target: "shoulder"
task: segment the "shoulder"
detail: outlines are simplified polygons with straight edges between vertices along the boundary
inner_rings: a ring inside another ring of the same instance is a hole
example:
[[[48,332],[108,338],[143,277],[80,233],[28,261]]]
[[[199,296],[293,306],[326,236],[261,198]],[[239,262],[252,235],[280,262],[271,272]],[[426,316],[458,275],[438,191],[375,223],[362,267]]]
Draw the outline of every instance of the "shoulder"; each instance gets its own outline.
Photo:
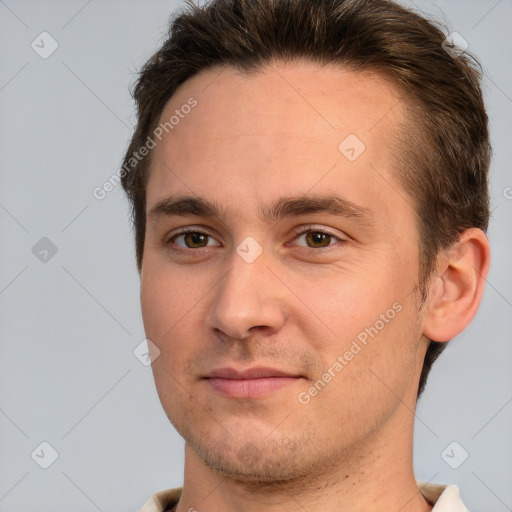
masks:
[[[421,482],[417,482],[420,491],[426,499],[433,507],[432,512],[469,512],[462,501],[460,496],[460,492],[457,485],[449,485],[433,484]]]
[[[170,489],[159,492],[152,495],[139,511],[140,512],[164,512],[171,509],[179,501],[182,492],[182,488],[176,488],[174,489]]]

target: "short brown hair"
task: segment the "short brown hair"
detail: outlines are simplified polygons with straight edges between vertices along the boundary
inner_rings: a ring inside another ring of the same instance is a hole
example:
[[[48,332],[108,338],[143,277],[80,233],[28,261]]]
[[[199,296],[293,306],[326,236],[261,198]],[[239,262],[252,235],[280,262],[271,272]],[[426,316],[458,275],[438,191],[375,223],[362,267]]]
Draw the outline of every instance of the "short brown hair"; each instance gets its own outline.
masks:
[[[163,45],[145,64],[135,85],[134,94],[138,109],[138,122],[123,163],[121,174],[123,187],[131,203],[135,232],[137,267],[141,270],[145,235],[146,189],[152,156],[134,162],[133,156],[156,128],[164,107],[179,85],[202,70],[214,67],[229,67],[245,72],[256,71],[274,60],[291,61],[302,60],[335,65],[358,71],[375,71],[392,82],[403,95],[408,113],[407,127],[403,127],[398,145],[400,160],[396,162],[396,175],[401,184],[414,200],[420,235],[419,289],[425,299],[427,279],[433,271],[438,253],[452,244],[466,228],[476,227],[486,231],[489,217],[488,170],[490,158],[488,123],[480,86],[481,72],[477,61],[467,53],[458,54],[448,42],[442,30],[431,21],[389,0],[213,0],[200,7],[191,3],[171,20],[168,38]],[[422,393],[432,364],[447,344],[430,341],[419,382],[418,396]]]

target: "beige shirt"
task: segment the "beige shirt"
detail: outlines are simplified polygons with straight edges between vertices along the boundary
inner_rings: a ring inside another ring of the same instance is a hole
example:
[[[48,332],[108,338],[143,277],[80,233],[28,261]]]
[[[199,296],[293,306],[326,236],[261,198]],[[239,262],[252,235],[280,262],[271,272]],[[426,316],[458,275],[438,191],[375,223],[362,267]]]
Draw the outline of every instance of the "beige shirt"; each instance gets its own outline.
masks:
[[[459,488],[455,485],[450,485],[428,484],[421,482],[417,482],[419,488],[425,498],[433,507],[432,512],[468,512],[460,497]],[[159,492],[153,495],[138,512],[161,512],[172,511],[181,496],[182,487]]]

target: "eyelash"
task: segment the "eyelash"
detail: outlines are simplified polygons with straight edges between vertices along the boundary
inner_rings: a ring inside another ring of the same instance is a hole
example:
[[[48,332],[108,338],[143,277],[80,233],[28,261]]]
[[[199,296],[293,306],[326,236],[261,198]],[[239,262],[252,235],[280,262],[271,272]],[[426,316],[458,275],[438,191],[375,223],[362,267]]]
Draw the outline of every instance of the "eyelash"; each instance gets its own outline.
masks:
[[[309,250],[327,252],[336,248],[337,245],[344,245],[345,240],[331,232],[313,225],[308,225],[295,231],[293,241],[305,234],[312,233],[318,233],[326,235],[336,239],[337,242],[324,247],[317,247],[299,246],[300,249],[305,250]],[[194,227],[186,227],[163,240],[164,245],[177,252],[200,251],[198,250],[208,248],[208,246],[196,248],[187,248],[176,246],[179,248],[171,247],[174,245],[174,241],[179,237],[191,233],[195,233],[205,235],[213,239],[214,237]]]

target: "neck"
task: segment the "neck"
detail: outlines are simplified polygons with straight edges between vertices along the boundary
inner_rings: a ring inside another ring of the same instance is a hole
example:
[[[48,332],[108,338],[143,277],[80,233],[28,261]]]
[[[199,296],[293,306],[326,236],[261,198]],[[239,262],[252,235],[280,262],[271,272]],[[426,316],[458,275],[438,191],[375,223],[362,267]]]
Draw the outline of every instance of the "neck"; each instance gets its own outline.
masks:
[[[299,480],[270,483],[242,482],[218,473],[207,467],[191,447],[187,444],[185,450],[185,477],[182,495],[176,512],[195,510],[199,512],[233,512],[242,510],[246,512],[261,512],[263,506],[266,512],[320,511],[325,512],[365,512],[370,508],[375,512],[386,512],[393,509],[402,512],[429,512],[432,508],[419,491],[414,476],[412,460],[412,436],[414,415],[401,404],[385,427],[349,449],[331,465],[325,465],[322,470]]]

